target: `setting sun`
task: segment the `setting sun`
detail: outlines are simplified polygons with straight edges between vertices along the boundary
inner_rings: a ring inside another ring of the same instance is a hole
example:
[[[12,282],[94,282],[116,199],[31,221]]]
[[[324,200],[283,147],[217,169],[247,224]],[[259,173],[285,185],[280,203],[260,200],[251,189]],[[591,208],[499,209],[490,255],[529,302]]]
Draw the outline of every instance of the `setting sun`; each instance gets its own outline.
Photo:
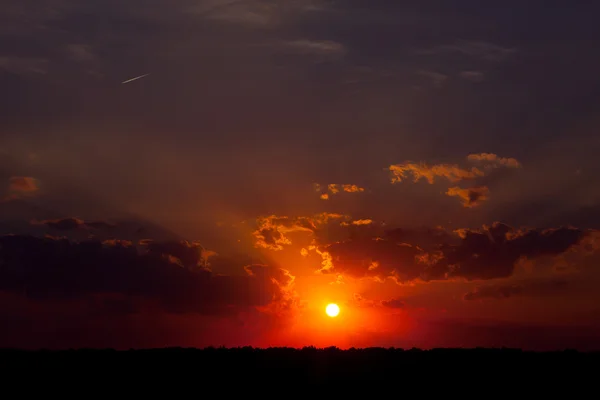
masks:
[[[333,304],[328,304],[325,311],[326,311],[326,314],[330,317],[337,317],[340,311],[339,305],[331,303]]]

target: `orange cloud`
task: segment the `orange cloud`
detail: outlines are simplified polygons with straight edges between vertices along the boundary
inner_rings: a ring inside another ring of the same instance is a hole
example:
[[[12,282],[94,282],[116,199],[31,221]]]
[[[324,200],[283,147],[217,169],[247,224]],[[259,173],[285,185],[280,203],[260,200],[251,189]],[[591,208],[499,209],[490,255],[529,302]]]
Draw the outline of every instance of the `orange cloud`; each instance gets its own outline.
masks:
[[[462,168],[455,164],[446,164],[430,165],[423,163],[419,164],[408,162],[407,163],[392,165],[389,168],[392,174],[391,183],[399,183],[406,179],[408,174],[412,174],[414,182],[418,182],[422,179],[426,179],[428,183],[433,184],[436,177],[443,177],[452,182],[456,182],[460,181],[484,176],[486,173],[475,167],[468,169]]]
[[[341,185],[344,192],[353,193],[364,192],[365,189],[356,185],[352,184],[345,184]]]
[[[328,200],[330,198],[330,194],[333,195],[337,194],[341,192],[352,193],[360,193],[365,191],[365,189],[355,184],[328,184],[325,189],[330,192],[321,194],[320,198],[324,200]],[[317,192],[322,192],[323,186],[315,182],[314,187]]]
[[[446,194],[452,197],[457,197],[462,200],[464,207],[468,208],[472,208],[478,206],[483,202],[489,200],[489,188],[485,186],[480,186],[476,187],[468,188],[453,187],[449,188]]]
[[[407,179],[408,175],[412,175],[414,183],[424,179],[430,184],[434,183],[437,177],[445,178],[449,181],[454,183],[466,180],[471,180],[484,177],[492,170],[500,167],[517,168],[521,167],[519,161],[514,158],[501,157],[492,153],[479,153],[467,155],[467,161],[481,164],[477,167],[464,168],[456,164],[445,164],[429,165],[425,163],[418,163],[408,162],[392,165],[388,168],[391,173],[391,184],[399,183]],[[462,188],[455,185],[447,190],[446,195],[461,199],[464,207],[471,208],[478,206],[483,202],[489,199],[490,189],[485,186],[477,186],[469,188]]]
[[[348,226],[352,225],[359,226],[370,225],[374,222],[370,219],[358,219],[360,220],[356,220],[349,222],[347,222],[345,221],[340,224],[343,226]]]
[[[467,157],[468,161],[473,162],[484,163],[488,164],[488,167],[498,167],[503,166],[511,168],[520,168],[521,166],[520,162],[514,158],[509,158],[501,157],[493,153],[480,153],[476,154],[471,154]]]
[[[34,178],[30,177],[9,177],[8,194],[7,198],[12,199],[35,195],[39,192],[40,188],[40,184],[38,180]]]
[[[485,171],[477,167],[463,168],[456,164],[443,164],[429,165],[425,163],[420,163],[407,162],[399,164],[391,165],[389,168],[392,174],[392,183],[399,183],[406,179],[408,174],[412,174],[415,183],[422,179],[426,179],[428,183],[433,184],[436,177],[441,177],[445,178],[451,182],[457,182],[482,177],[486,175]],[[477,154],[471,154],[466,157],[469,162],[476,162],[483,165],[486,168],[495,168],[503,166],[513,168],[517,168],[522,165],[514,158],[504,158],[492,153],[479,153]]]
[[[252,233],[256,241],[254,246],[272,250],[283,250],[285,245],[291,245],[292,241],[288,236],[289,233],[296,232],[304,232],[312,234],[320,227],[326,224],[331,220],[344,219],[348,219],[349,217],[341,214],[329,213],[323,213],[310,217],[298,217],[278,216],[274,215],[257,218],[257,229]]]
[[[333,194],[337,194],[339,191],[338,185],[336,184],[329,184],[328,186],[328,190]]]
[[[112,247],[116,247],[129,248],[133,247],[133,242],[132,242],[128,240],[112,239],[108,239],[101,242],[105,246]]]

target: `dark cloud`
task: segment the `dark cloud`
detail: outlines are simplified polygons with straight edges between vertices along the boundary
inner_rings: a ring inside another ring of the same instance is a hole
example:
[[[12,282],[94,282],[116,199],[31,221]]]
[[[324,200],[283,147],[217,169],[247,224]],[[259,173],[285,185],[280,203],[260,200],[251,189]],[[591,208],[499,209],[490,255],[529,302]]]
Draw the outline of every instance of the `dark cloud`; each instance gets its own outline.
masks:
[[[407,305],[406,304],[403,300],[399,299],[392,299],[388,300],[385,300],[381,302],[382,307],[393,308],[403,308]]]
[[[469,292],[464,295],[464,300],[469,301],[491,299],[505,299],[520,296],[533,296],[556,295],[568,287],[568,281],[560,279],[546,280],[518,282],[503,284],[480,286]]]
[[[387,300],[383,300],[377,301],[370,299],[366,298],[362,295],[358,293],[354,293],[352,299],[349,303],[349,305],[357,307],[381,307],[393,309],[402,309],[406,307],[406,303],[403,299],[395,298]]]
[[[476,41],[460,41],[455,43],[442,45],[432,49],[425,49],[419,52],[424,55],[449,54],[457,54],[468,57],[479,58],[488,61],[497,62],[505,60],[516,52],[516,49],[512,48],[505,48],[488,42]]]
[[[469,208],[475,207],[488,200],[489,200],[489,188],[485,186],[478,186],[476,187],[467,188],[453,187],[449,188],[446,194],[451,197],[456,197],[460,199],[464,207]]]
[[[116,225],[103,221],[85,221],[78,218],[62,218],[64,219],[49,220],[45,220],[41,221],[35,220],[31,221],[31,225],[45,225],[50,228],[55,230],[66,231],[70,231],[81,228],[84,229],[105,229],[114,228]]]
[[[21,236],[5,236],[0,239],[0,257],[2,265],[0,284],[0,290],[22,294],[29,298],[47,301],[66,299],[84,299],[92,295],[119,295],[143,300],[162,309],[177,313],[219,314],[230,313],[253,307],[267,307],[274,302],[283,301],[289,297],[290,287],[294,278],[286,271],[279,268],[262,265],[238,266],[245,274],[237,276],[214,275],[199,264],[200,256],[198,249],[190,244],[164,243],[150,242],[145,252],[123,243],[116,242],[104,243],[90,241],[77,243],[62,239],[40,238]]]
[[[396,228],[390,229],[385,232],[384,238],[390,241],[398,243],[409,243],[427,250],[436,250],[441,245],[451,244],[456,241],[456,235],[441,227],[437,227],[433,228],[414,229]]]
[[[323,258],[322,272],[345,274],[355,277],[369,277],[383,279],[390,277],[400,282],[419,280],[427,281],[452,279],[483,280],[510,277],[513,273],[517,262],[522,259],[533,259],[544,255],[552,256],[561,254],[580,243],[589,232],[573,228],[545,229],[516,229],[501,223],[495,223],[478,231],[466,229],[459,230],[453,243],[446,242],[444,236],[438,235],[441,240],[437,247],[431,244],[428,251],[412,243],[407,232],[402,235],[402,241],[395,239],[393,235],[386,238],[363,238],[335,243],[317,249]]]
[[[173,257],[182,264],[182,266],[191,270],[200,269],[206,269],[207,265],[206,264],[207,260],[203,258],[203,251],[206,251],[199,243],[183,241],[165,241],[161,242],[153,241],[144,241],[143,245],[147,247],[149,254],[153,254],[158,256],[163,255],[168,255]]]

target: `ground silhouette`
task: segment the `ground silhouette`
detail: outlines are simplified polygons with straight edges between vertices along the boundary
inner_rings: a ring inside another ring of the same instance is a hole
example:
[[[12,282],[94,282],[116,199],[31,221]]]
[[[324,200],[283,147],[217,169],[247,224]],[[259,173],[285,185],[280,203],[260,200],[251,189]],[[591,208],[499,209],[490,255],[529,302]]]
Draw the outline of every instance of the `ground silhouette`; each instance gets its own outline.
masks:
[[[302,349],[284,348],[261,349],[245,347],[241,348],[211,348],[203,349],[173,348],[123,351],[86,349],[59,351],[30,351],[7,349],[0,351],[0,373],[7,383],[10,375],[39,379],[89,380],[106,385],[118,382],[132,382],[143,377],[146,383],[158,379],[162,382],[173,381],[178,385],[199,382],[210,387],[218,382],[231,382],[236,385],[251,382],[244,390],[259,390],[260,385],[318,385],[350,382],[354,384],[387,383],[407,385],[424,384],[430,389],[443,382],[459,384],[481,384],[485,382],[506,385],[522,382],[529,384],[541,379],[545,388],[558,383],[580,386],[595,369],[600,359],[600,352],[579,352],[572,350],[552,352],[531,352],[514,349],[441,349],[423,350],[415,349],[375,348],[340,350],[334,347],[322,349],[307,347]]]

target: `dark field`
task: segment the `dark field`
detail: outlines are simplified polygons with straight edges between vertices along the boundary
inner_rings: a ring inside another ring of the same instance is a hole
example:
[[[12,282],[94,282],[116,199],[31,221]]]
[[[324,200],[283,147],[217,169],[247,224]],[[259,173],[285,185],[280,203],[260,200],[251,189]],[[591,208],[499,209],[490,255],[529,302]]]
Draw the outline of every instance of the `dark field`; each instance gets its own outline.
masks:
[[[183,385],[199,382],[214,384],[218,382],[230,382],[234,385],[250,382],[263,385],[299,384],[303,387],[344,382],[356,385],[375,383],[413,384],[426,385],[431,390],[443,382],[458,384],[495,384],[505,388],[510,386],[529,387],[536,382],[543,382],[546,389],[561,386],[570,387],[573,391],[597,380],[600,363],[600,352],[586,353],[571,351],[537,353],[508,349],[459,349],[409,350],[376,348],[341,350],[334,348],[321,349],[305,348],[300,350],[284,348],[260,349],[247,348],[229,349],[220,348],[198,349],[168,348],[164,349],[119,351],[103,350],[35,351],[5,350],[0,351],[0,374],[8,383],[11,376],[52,381],[55,386],[59,379],[103,383],[104,388],[114,385],[130,384],[138,379],[155,384],[177,383]],[[256,385],[244,390],[260,390]]]

